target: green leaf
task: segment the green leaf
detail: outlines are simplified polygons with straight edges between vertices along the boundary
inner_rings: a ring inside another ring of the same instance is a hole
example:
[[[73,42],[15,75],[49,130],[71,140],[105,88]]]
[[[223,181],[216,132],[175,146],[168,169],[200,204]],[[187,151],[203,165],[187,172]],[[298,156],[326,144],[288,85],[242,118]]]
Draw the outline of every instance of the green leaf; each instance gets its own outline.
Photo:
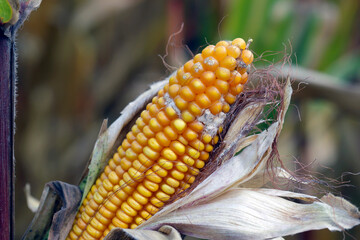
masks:
[[[0,0],[0,23],[4,24],[10,21],[12,17],[12,9],[8,1],[9,0]]]

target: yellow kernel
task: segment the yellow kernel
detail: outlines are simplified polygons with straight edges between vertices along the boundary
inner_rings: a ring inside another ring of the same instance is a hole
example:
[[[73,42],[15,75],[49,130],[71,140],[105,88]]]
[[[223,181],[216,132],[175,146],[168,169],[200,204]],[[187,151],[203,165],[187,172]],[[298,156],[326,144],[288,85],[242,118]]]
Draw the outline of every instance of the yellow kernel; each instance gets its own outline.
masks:
[[[230,70],[228,68],[222,67],[218,67],[220,68],[217,68],[215,73],[217,78],[223,80],[229,80],[230,76]]]
[[[156,118],[152,118],[149,123],[150,128],[153,132],[157,132],[161,131],[163,127],[162,126],[158,121]]]
[[[132,207],[134,210],[138,211],[142,209],[142,205],[137,202],[133,197],[129,197],[127,200],[127,202],[131,208]]]
[[[170,145],[170,141],[163,132],[158,132],[156,135],[156,139],[158,143],[164,147],[166,147]]]
[[[179,181],[174,179],[175,178],[169,177],[166,179],[166,183],[170,186],[174,188],[175,188],[179,187],[180,183]]]
[[[112,195],[108,198],[111,202],[117,206],[120,206],[121,202],[122,202],[121,199],[119,199],[113,192]]]
[[[158,108],[160,105],[160,109],[164,107],[165,105],[165,101],[164,97],[160,97],[158,100]]]
[[[227,55],[227,50],[225,46],[217,46],[219,47],[215,47],[214,52],[214,57],[219,61],[220,61],[226,57]]]
[[[176,77],[179,82],[181,82],[181,80],[184,74],[184,69],[185,68],[181,67],[177,70]]]
[[[203,83],[208,86],[212,85],[214,82],[216,78],[215,74],[213,74],[215,73],[211,71],[207,71],[203,73],[200,78]]]
[[[187,172],[188,170],[188,166],[186,164],[179,162],[175,164],[176,169],[180,171],[181,172]]]
[[[200,156],[200,152],[193,148],[189,147],[186,148],[186,153],[191,157],[195,159],[196,159]]]
[[[126,150],[131,147],[131,145],[127,139],[124,139],[122,143],[122,146],[124,150]]]
[[[195,102],[191,102],[188,107],[189,112],[190,112],[196,116],[200,116],[202,113],[202,108],[199,107]]]
[[[177,84],[178,82],[175,76],[171,76],[169,79],[169,84],[170,86],[174,84]]]
[[[246,49],[242,51],[241,57],[243,62],[248,65],[252,63],[253,61],[253,57],[254,59],[253,53],[249,50]]]
[[[215,47],[214,45],[209,45],[202,50],[202,54],[203,58],[205,58],[213,55]]]
[[[236,100],[236,96],[235,96],[230,93],[228,93],[225,97],[226,102],[230,104],[233,104]]]
[[[119,190],[115,192],[116,196],[123,201],[124,201],[128,198],[128,194],[123,190]]]
[[[223,105],[220,101],[217,101],[215,102],[211,105],[209,109],[212,114],[215,115],[216,115],[222,111]]]
[[[123,146],[119,146],[119,149],[118,147],[117,151],[120,157],[124,157],[125,155],[125,150],[121,147]]]
[[[119,183],[123,189],[128,193],[131,193],[133,190],[134,189],[131,187],[136,185],[136,182],[131,177],[129,173],[127,172],[126,171],[123,175],[123,179],[122,181],[121,179]],[[123,181],[125,182],[122,182]]]
[[[185,145],[188,145],[188,141],[181,135],[178,137],[178,141]]]
[[[200,62],[204,61],[203,60],[202,54],[198,53],[200,54],[196,54],[193,59],[195,63]]]
[[[115,211],[119,208],[117,206],[110,201],[105,201],[103,206],[105,206],[105,208],[108,208],[106,209],[112,212],[117,212]]]
[[[204,126],[203,125],[201,122],[195,121],[191,123],[189,123],[189,127],[196,132],[200,132],[202,131]]]
[[[218,144],[217,143],[219,140],[219,136],[216,136],[213,138],[214,144]],[[206,151],[207,151],[207,150],[206,149]],[[209,151],[208,150],[208,152],[209,152]]]
[[[118,184],[119,180],[120,180],[117,174],[113,171],[108,175],[109,180],[114,184]]]
[[[177,117],[177,114],[175,110],[171,107],[166,107],[165,110],[166,115],[171,119],[173,119]]]
[[[133,180],[136,181],[141,181],[143,179],[144,175],[144,174],[136,169],[131,167],[128,171],[128,173]]]
[[[196,161],[187,155],[184,155],[182,158],[182,162],[189,166],[192,166],[195,162]]]
[[[209,153],[204,151],[201,151],[199,159],[205,161],[209,159]]]
[[[103,208],[102,206],[99,210],[99,213],[103,216],[109,219],[111,219],[113,216],[114,218],[115,212],[112,212],[107,209],[103,206]]]
[[[201,160],[197,160],[195,163],[195,167],[199,169],[203,168],[205,164],[205,162]]]
[[[148,202],[148,198],[147,198],[143,196],[137,192],[134,192],[133,197],[137,202],[143,205],[144,205]]]
[[[224,40],[220,41],[215,45],[216,47],[221,46],[222,46],[226,47],[230,45],[231,44],[227,41]]]
[[[102,224],[107,225],[109,224],[110,220],[111,219],[108,219],[98,212],[95,214],[95,218],[101,222]],[[85,222],[89,222],[87,221],[86,221],[83,219]]]
[[[156,118],[158,121],[162,126],[166,126],[170,124],[170,120],[169,119],[164,112],[165,111],[161,111],[157,114]]]
[[[150,117],[151,115],[152,117],[156,116],[156,115],[159,111],[159,109],[156,104],[152,104],[149,108]]]
[[[141,153],[142,151],[143,146],[138,143],[137,141],[133,141],[131,145],[131,149],[136,153]]]
[[[196,168],[190,168],[189,171],[190,174],[194,176],[198,175],[200,171]]]
[[[219,90],[215,87],[213,86],[209,86],[211,87],[208,87],[206,91],[206,95],[211,101],[215,101],[220,99],[221,98],[221,94]]]
[[[130,148],[126,150],[126,158],[131,161],[136,159],[137,158],[137,154]]]
[[[104,187],[107,191],[111,191],[113,187],[113,184],[108,180],[110,179],[106,179],[103,181],[103,185]]]
[[[185,182],[191,184],[195,181],[195,177],[189,174],[186,174],[185,178],[184,179]]]
[[[151,166],[153,163],[153,161],[147,157],[146,158],[145,154],[141,153],[140,155],[139,153],[138,159],[141,163],[142,164],[147,167]]]
[[[135,138],[135,137],[133,133],[132,132],[128,132],[126,136],[126,137],[130,143],[131,142],[136,139]]]
[[[151,117],[148,111],[144,110],[143,112],[142,110],[141,116],[142,120],[146,123],[148,123],[151,118]]]
[[[120,220],[116,217],[112,219],[112,224],[110,224],[108,228],[111,230],[116,227],[123,228],[128,228],[128,224],[127,224]]]
[[[193,101],[195,97],[195,95],[192,91],[188,86],[184,86],[180,89],[179,94],[184,100],[189,101]]]
[[[155,134],[150,128],[148,125],[143,128],[143,133],[144,133],[146,137],[150,138],[154,136]]]
[[[204,68],[202,64],[200,63],[202,62],[196,62],[193,66],[190,72],[192,76],[197,77],[199,77],[202,73],[203,71],[204,73]]]
[[[181,97],[180,96],[176,96],[174,99],[174,101],[177,107],[181,110],[185,110],[187,108],[188,102]]]
[[[162,178],[155,173],[152,169],[149,169],[146,173],[146,175],[145,173],[147,179],[155,183],[160,183],[162,180]]]
[[[101,185],[98,189],[98,190],[102,197],[107,197],[108,191],[106,191],[106,189]]]
[[[184,177],[185,176],[184,173],[181,172],[177,170],[172,170],[171,172],[171,176],[175,178],[177,180],[182,180]]]
[[[244,87],[242,86],[244,85],[240,84],[236,86],[230,88],[230,92],[231,94],[236,96],[237,95],[242,92]]]
[[[191,146],[196,149],[200,151],[204,150],[205,149],[205,145],[198,139],[197,139],[195,140],[194,140],[190,142],[190,146]]]
[[[175,98],[178,94],[179,91],[181,87],[179,84],[174,84],[170,86],[169,89],[169,94],[171,98]]]
[[[148,145],[154,150],[158,152],[161,151],[162,147],[155,138],[150,138],[148,142]]]
[[[146,146],[147,144],[148,138],[142,133],[140,133],[136,135],[136,141],[143,146]]]
[[[165,183],[161,185],[161,190],[162,188],[163,192],[169,195],[171,195],[175,193],[175,188],[172,187]]]
[[[152,168],[153,171],[159,176],[163,178],[166,177],[168,172],[162,168],[158,165],[154,165]]]
[[[140,130],[137,125],[133,125],[132,129],[131,127],[131,130],[135,136],[137,134],[141,131]]]
[[[231,71],[235,69],[237,63],[235,58],[231,56],[226,56],[220,63],[220,67],[223,67]]]
[[[99,231],[94,228],[93,226],[89,225],[88,225],[86,229],[86,232],[85,230],[84,233],[85,236],[85,232],[89,233],[92,237],[96,238],[100,238],[102,236],[102,232]]]
[[[239,48],[240,47],[238,47],[234,45],[231,45],[227,47],[227,52],[228,56],[230,56],[236,59],[237,58],[239,57],[241,52]]]
[[[155,196],[157,197],[152,197],[150,200],[151,203],[156,207],[161,208],[164,204],[164,202],[168,201],[170,198],[171,197],[167,194],[161,191],[157,192]]]
[[[186,122],[181,119],[177,119],[172,122],[172,126],[176,129],[176,132],[177,130],[179,134],[180,133],[184,131],[186,127]]]
[[[206,144],[205,149],[206,152],[211,152],[213,150],[213,146],[210,144]],[[213,143],[216,144],[219,138],[217,137],[219,136],[215,136],[213,139]]]
[[[164,128],[164,132],[167,137],[171,140],[173,140],[177,139],[178,134],[176,133],[172,127],[168,126]]]
[[[138,225],[134,223],[130,225],[130,229],[136,229],[134,228],[138,227]]]
[[[230,105],[226,103],[225,105],[224,103],[223,109],[222,109],[224,113],[226,113],[230,111]]]
[[[186,72],[190,72],[191,69],[194,64],[194,61],[192,60],[190,60],[184,64],[184,71]]]
[[[150,191],[145,187],[143,186],[145,185],[139,184],[137,188],[138,193],[139,193],[146,198],[148,198],[152,195],[151,191]],[[144,184],[146,181],[147,183],[150,181],[144,180]],[[154,182],[153,185],[156,185]],[[154,189],[153,187],[150,189]],[[157,190],[156,188],[155,192]]]
[[[104,231],[106,228],[106,226],[100,222],[100,221],[95,218],[93,218],[90,223],[92,226],[98,230]]]
[[[207,71],[212,71],[212,72],[216,70],[218,68],[219,64],[219,63],[214,57],[210,56],[210,57],[205,58],[204,63],[204,69]]]
[[[241,82],[239,83],[244,84],[247,82],[248,78],[248,73],[246,72],[242,74]]]
[[[238,47],[242,50],[246,48],[246,42],[241,38],[237,38],[232,41],[232,45],[236,46]]]
[[[222,94],[226,94],[228,92],[229,88],[229,83],[225,81],[221,80],[216,80],[215,85],[215,86]]]
[[[195,78],[193,79],[192,79],[189,85],[190,88],[193,93],[198,94],[204,92],[206,88],[205,86],[200,79],[196,78]]]
[[[125,223],[132,223],[133,219],[134,218],[126,214],[123,210],[119,209],[116,212],[116,216],[117,218]]]
[[[137,215],[137,211],[136,211],[130,206],[129,205],[127,202],[123,202],[125,203],[122,203],[121,208],[126,214],[133,217]]]
[[[165,92],[165,90],[163,89],[168,89],[169,88],[169,84],[167,84],[163,87],[165,88],[160,90],[158,92],[159,99],[164,96]]]
[[[180,187],[184,190],[190,187],[190,185],[184,182],[181,182],[181,186]]]
[[[185,146],[181,143],[178,141],[173,141],[170,146],[170,147],[175,153],[179,155],[183,155],[185,152]]]
[[[116,165],[118,165],[120,163],[121,159],[121,157],[119,153],[117,152],[113,155],[113,159]],[[124,155],[125,157],[125,152]]]
[[[198,136],[198,134],[189,128],[187,128],[182,135],[184,136],[186,140],[191,141],[197,138]]]
[[[181,118],[186,122],[191,122],[195,120],[195,116],[188,111],[189,110],[184,110],[181,115]]]
[[[161,153],[162,156],[167,159],[171,161],[173,161],[177,160],[177,155],[169,148],[164,148]]]
[[[147,220],[152,216],[150,213],[145,210],[143,210],[140,212],[140,216]]]
[[[150,147],[146,146],[145,146],[143,150],[143,152],[146,156],[152,160],[156,160],[159,156],[159,153],[151,149]]]
[[[195,101],[197,105],[198,105],[202,108],[207,108],[211,105],[211,101],[206,94],[202,93],[202,94],[197,95]]]
[[[171,170],[173,167],[173,163],[166,159],[162,158],[160,158],[158,162],[159,166],[160,166],[165,169],[167,170]]]
[[[148,180],[144,180],[144,182],[143,183],[147,190],[149,190],[153,192],[156,192],[158,190],[159,186],[158,184]]]

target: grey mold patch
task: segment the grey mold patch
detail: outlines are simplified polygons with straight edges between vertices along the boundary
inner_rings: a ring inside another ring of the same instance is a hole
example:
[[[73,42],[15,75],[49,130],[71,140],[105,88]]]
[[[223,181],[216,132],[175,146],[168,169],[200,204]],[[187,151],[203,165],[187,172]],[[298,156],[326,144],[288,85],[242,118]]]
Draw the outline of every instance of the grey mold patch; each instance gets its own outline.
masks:
[[[225,120],[226,116],[226,114],[222,112],[218,113],[220,114],[214,115],[212,114],[209,109],[206,109],[203,114],[199,117],[198,116],[198,120],[204,124],[204,128],[203,132],[208,134],[212,137],[216,135],[220,126],[222,125]]]
[[[178,108],[171,97],[170,97],[168,93],[165,93],[163,97],[164,97],[165,103],[165,105],[173,108],[179,117],[181,116],[181,110],[179,109]]]

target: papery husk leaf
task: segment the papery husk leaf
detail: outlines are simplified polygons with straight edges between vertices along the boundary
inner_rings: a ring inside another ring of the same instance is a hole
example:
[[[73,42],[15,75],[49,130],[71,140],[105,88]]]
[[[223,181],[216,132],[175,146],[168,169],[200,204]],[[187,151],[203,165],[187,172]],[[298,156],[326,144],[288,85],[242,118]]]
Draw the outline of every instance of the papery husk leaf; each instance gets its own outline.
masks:
[[[153,226],[155,228],[165,224],[171,225],[184,234],[200,238],[211,239],[267,239],[290,235],[306,231],[327,228],[332,231],[340,231],[351,228],[360,223],[360,214],[356,207],[344,199],[329,194],[320,199],[309,195],[290,192],[272,189],[251,189],[231,188],[221,195],[208,201],[204,201],[200,204],[179,209],[157,219]],[[303,203],[297,203],[283,198],[297,199],[303,201]]]
[[[46,184],[40,200],[40,204],[34,217],[23,236],[22,239],[48,239],[48,234],[50,239],[65,239],[72,226],[72,223],[77,211],[76,211],[81,198],[81,190],[76,186],[58,181],[50,182]]]
[[[116,228],[107,235],[104,240],[182,240],[181,235],[176,229],[170,226],[166,225],[163,225],[158,231],[150,230],[127,229]]]
[[[118,142],[118,138],[124,127],[133,120],[136,115],[143,109],[144,109],[146,105],[156,94],[168,81],[168,79],[155,83],[151,85],[149,90],[141,94],[137,99],[130,103],[125,107],[121,113],[120,117],[98,138],[95,144],[90,162],[88,169],[89,169],[85,186],[83,192],[82,202],[87,195],[91,187],[100,173],[107,164],[108,156],[112,153],[115,143]]]

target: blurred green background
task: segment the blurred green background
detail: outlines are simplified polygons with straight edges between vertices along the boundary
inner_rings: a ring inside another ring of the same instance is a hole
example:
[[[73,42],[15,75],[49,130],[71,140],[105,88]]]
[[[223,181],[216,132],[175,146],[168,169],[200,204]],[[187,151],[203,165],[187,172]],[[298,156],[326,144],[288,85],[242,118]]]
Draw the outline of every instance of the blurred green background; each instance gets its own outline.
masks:
[[[101,0],[44,0],[38,10],[32,14],[18,36],[19,70],[16,142],[16,239],[20,238],[33,217],[26,205],[24,190],[25,183],[30,183],[33,195],[39,199],[45,183],[54,180],[77,184],[90,155],[103,119],[108,118],[110,123],[116,119],[125,105],[145,90],[153,82],[162,79],[171,72],[160,57],[168,53],[165,62],[177,68],[208,43],[214,43],[221,39],[231,39],[238,37],[255,39],[251,47],[258,58],[255,67],[282,60],[285,46],[289,54],[292,50],[292,68],[302,67],[324,73],[327,81],[338,89],[352,89],[360,96],[360,0],[267,0],[187,1]],[[345,183],[345,187],[332,189],[360,207],[360,177],[355,174],[360,172],[360,103],[350,95],[339,95],[322,87],[310,92],[311,86],[300,85],[301,90],[295,93],[279,143],[282,160],[290,169],[297,170],[302,164],[320,175]],[[343,239],[360,239],[360,228],[358,227],[345,234],[326,231],[307,232],[285,239]],[[312,72],[305,72],[302,78],[312,81]],[[181,32],[169,40],[170,35],[179,31],[183,22],[184,26]],[[338,104],[344,99],[354,105],[345,105]]]

